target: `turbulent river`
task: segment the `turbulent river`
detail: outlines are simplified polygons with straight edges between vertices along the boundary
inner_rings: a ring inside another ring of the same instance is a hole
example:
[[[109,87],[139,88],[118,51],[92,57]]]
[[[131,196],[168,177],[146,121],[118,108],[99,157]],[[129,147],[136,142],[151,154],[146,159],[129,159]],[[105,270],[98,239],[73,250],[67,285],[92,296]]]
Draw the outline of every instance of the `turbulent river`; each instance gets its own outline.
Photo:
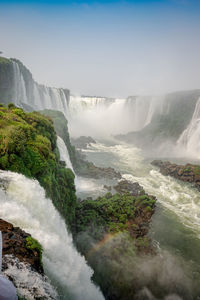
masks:
[[[155,167],[151,165],[149,160],[144,158],[142,153],[138,148],[125,144],[118,144],[114,143],[99,143],[93,144],[84,151],[88,160],[92,161],[101,167],[111,166],[118,170],[122,173],[124,178],[138,183],[143,186],[146,192],[157,197],[157,208],[152,220],[151,228],[149,233],[161,256],[164,255],[166,264],[164,268],[164,274],[159,274],[162,278],[166,287],[172,281],[183,281],[188,287],[188,294],[185,299],[200,299],[200,290],[198,286],[200,281],[200,194],[196,189],[187,184],[170,177],[161,175]],[[99,182],[99,187],[101,186],[101,192],[103,192],[103,184]],[[180,299],[175,296],[171,299]]]

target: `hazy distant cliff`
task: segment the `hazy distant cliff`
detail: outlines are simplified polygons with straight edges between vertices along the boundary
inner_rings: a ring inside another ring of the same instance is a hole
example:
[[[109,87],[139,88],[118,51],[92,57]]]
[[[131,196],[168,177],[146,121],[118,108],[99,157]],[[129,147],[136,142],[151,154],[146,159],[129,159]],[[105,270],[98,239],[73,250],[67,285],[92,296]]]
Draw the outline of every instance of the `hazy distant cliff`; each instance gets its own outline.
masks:
[[[11,102],[18,106],[22,107],[29,110],[33,109],[36,110],[48,108],[62,111],[66,111],[69,100],[70,93],[68,89],[61,89],[47,87],[43,85],[38,84],[33,78],[31,73],[19,60],[15,59],[9,59],[0,57],[0,102],[7,104]]]

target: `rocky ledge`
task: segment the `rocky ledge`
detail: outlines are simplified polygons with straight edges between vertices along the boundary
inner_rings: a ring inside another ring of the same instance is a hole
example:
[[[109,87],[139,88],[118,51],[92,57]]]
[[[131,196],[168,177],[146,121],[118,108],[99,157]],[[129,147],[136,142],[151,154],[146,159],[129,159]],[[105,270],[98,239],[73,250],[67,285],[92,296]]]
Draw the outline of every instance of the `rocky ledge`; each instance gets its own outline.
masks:
[[[76,150],[76,161],[75,170],[76,174],[81,176],[90,178],[99,179],[103,178],[112,179],[121,179],[122,177],[120,173],[113,168],[111,167],[99,167],[94,164],[94,163],[87,161],[85,156],[81,150]]]
[[[33,269],[38,272],[43,274],[43,267],[41,261],[41,253],[42,249],[39,247],[41,247],[39,243],[31,237],[31,235],[25,232],[18,227],[14,227],[12,224],[0,219],[0,230],[2,233],[3,246],[2,250],[2,254],[5,255],[9,254],[13,254],[22,262],[30,264],[32,268]],[[6,265],[4,265],[4,268],[6,268]]]
[[[198,165],[189,164],[189,163],[185,165],[178,165],[174,163],[170,163],[169,161],[153,160],[152,165],[159,167],[160,171],[163,175],[169,175],[182,181],[191,183],[195,184],[193,185],[200,190],[200,166]]]
[[[0,219],[0,230],[2,233],[2,274],[10,280],[15,286],[20,299],[37,299],[50,300],[57,299],[57,293],[50,283],[48,279],[44,274],[42,262],[42,248],[40,244],[27,233],[18,227],[14,227],[12,224]]]
[[[132,196],[138,196],[145,195],[145,192],[143,188],[136,182],[132,182],[122,179],[124,180],[120,180],[116,186],[114,186],[114,188],[118,193],[123,194],[128,193]]]
[[[89,137],[83,136],[79,136],[81,137],[74,139],[76,138],[71,138],[71,144],[77,148],[83,149],[87,149],[87,146],[91,144],[92,143],[96,144],[96,142],[92,137],[88,136]]]
[[[76,210],[76,222],[73,233],[75,242],[79,250],[85,257],[88,263],[94,270],[93,280],[99,285],[106,299],[111,300],[128,300],[133,299],[138,289],[137,274],[133,272],[137,267],[138,262],[143,256],[148,257],[155,254],[155,250],[148,236],[151,218],[155,210],[156,198],[146,194],[142,187],[137,183],[133,183],[123,179],[113,188],[118,192],[114,194],[109,192],[95,200],[87,199],[79,203]]]

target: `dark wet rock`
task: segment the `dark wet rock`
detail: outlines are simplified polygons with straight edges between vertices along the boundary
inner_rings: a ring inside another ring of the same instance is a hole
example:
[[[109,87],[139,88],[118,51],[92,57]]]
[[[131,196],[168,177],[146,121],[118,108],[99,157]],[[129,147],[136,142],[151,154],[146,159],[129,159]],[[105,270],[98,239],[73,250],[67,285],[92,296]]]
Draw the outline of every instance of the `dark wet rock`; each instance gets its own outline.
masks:
[[[96,141],[91,137],[89,135],[88,137],[84,136],[79,136],[81,137],[74,139],[76,138],[71,138],[71,144],[77,148],[86,149],[88,145],[91,145],[89,144],[94,143],[95,145]]]
[[[200,167],[199,165],[189,164],[190,163],[183,165],[178,165],[174,163],[170,163],[169,161],[153,160],[152,165],[159,167],[160,171],[163,175],[168,175],[185,182],[193,183],[195,187],[199,189],[200,191]]]
[[[14,227],[12,224],[0,219],[0,230],[2,233],[3,247],[2,252],[3,256],[6,255],[13,255],[18,258],[21,262],[30,264],[33,270],[37,271],[39,273],[43,274],[43,267],[41,261],[41,254],[39,250],[35,248],[33,249],[28,248],[27,243],[27,238],[32,236],[31,235],[22,230],[18,227]],[[3,266],[3,270],[7,268],[6,264],[4,262]]]
[[[90,178],[99,179],[103,178],[112,179],[121,179],[122,177],[120,173],[113,168],[111,167],[106,168],[102,167],[98,167],[92,163],[85,160],[80,163],[80,166],[77,170],[76,168],[76,173],[81,176]]]
[[[49,300],[53,300],[58,299],[57,293],[50,283],[47,276],[35,271],[29,263],[25,263],[19,260],[16,256],[9,254],[3,256],[3,261],[2,259],[3,267],[3,275],[11,281],[12,281],[14,285],[17,289],[17,294],[18,292],[19,299]]]
[[[112,187],[110,186],[104,185],[103,188],[109,191],[113,190],[112,189]]]
[[[136,182],[133,183],[133,182],[126,180],[122,180],[118,182],[118,183],[114,188],[118,193],[122,194],[126,193],[130,193],[132,196],[136,196],[145,195],[145,192],[143,188]]]
[[[108,168],[100,167],[96,166],[95,164],[86,160],[86,157],[84,153],[80,150],[76,150],[76,162],[74,166],[75,172],[77,175],[89,178],[99,179],[103,178],[112,179],[121,179],[121,174],[113,168],[109,167]]]

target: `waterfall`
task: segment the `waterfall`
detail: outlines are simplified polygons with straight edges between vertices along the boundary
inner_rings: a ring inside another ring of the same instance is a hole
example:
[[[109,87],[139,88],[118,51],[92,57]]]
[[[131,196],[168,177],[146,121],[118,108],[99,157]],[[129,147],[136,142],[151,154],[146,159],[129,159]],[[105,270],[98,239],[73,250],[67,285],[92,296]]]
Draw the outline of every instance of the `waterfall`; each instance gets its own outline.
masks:
[[[157,114],[162,114],[163,101],[163,97],[138,96],[130,97],[126,99],[121,99],[90,97],[78,97],[70,96],[68,117],[70,130],[74,136],[87,135],[103,137],[122,133],[123,134],[132,131],[139,131],[149,124],[150,124],[153,118]]]
[[[87,135],[93,135],[102,137],[119,134],[125,134],[131,131],[138,131],[150,124],[155,114],[160,114],[163,102],[161,97],[143,96],[133,96],[126,99],[117,99],[105,97],[87,96],[81,96],[77,97],[73,95],[69,96],[69,91],[61,88],[53,88],[41,85],[34,81],[30,72],[19,62],[13,60],[14,88],[13,101],[18,106],[26,108],[28,106],[34,110],[52,109],[63,112],[65,116],[68,120],[71,131],[74,136]]]
[[[59,151],[60,155],[60,159],[64,161],[65,161],[67,169],[68,168],[70,168],[73,172],[74,173],[75,173],[71,162],[67,147],[66,146],[62,138],[58,136],[57,137],[57,144]]]
[[[13,68],[13,76],[14,80],[13,89],[13,100],[16,105],[23,108],[23,104],[29,105],[32,109],[36,110],[51,109],[61,111],[67,116],[68,105],[69,99],[69,91],[61,88],[52,88],[41,85],[34,81],[31,74],[24,66],[17,62],[13,60],[12,62]]]
[[[93,273],[91,269],[86,263],[85,259],[79,254],[73,245],[72,237],[67,230],[64,220],[62,219],[50,200],[46,198],[44,189],[39,185],[38,181],[29,179],[20,174],[7,171],[0,171],[0,179],[9,182],[6,192],[0,188],[0,195],[1,217],[6,220],[28,232],[41,243],[43,250],[43,263],[45,271],[53,282],[56,282],[61,289],[63,294],[62,299],[89,300],[102,300],[103,297],[99,290],[91,281],[91,277]]]
[[[178,147],[185,151],[186,151],[186,156],[187,154],[191,156],[199,159],[200,157],[200,98],[199,98],[196,104],[196,106],[191,120],[188,126],[183,132],[177,142]]]
[[[20,106],[22,102],[23,103],[27,103],[27,98],[25,82],[22,73],[20,71],[18,64],[14,61],[13,62],[14,83],[14,98],[15,104]]]

